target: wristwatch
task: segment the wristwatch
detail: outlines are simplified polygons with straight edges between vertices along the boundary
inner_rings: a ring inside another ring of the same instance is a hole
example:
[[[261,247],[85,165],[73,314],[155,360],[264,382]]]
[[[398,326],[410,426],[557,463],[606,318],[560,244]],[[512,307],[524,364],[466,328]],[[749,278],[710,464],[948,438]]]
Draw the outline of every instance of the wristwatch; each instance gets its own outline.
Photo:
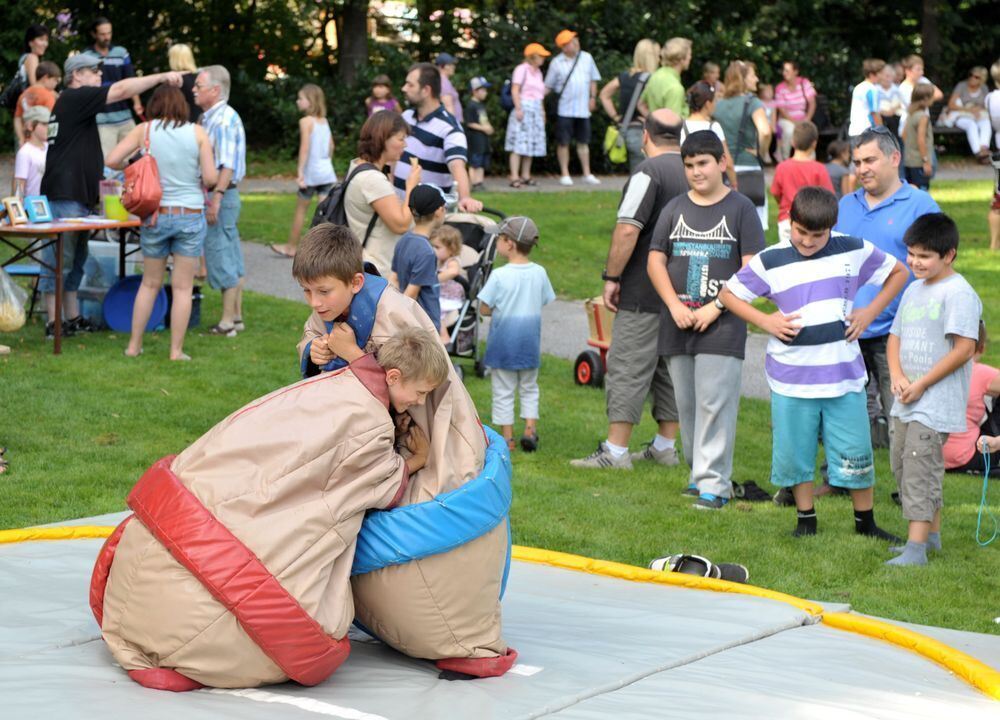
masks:
[[[609,282],[613,282],[618,283],[622,280],[620,275],[614,276],[607,273],[606,267],[602,272],[601,276],[603,281]]]
[[[721,312],[725,312],[727,308],[717,296],[713,301],[714,306]]]

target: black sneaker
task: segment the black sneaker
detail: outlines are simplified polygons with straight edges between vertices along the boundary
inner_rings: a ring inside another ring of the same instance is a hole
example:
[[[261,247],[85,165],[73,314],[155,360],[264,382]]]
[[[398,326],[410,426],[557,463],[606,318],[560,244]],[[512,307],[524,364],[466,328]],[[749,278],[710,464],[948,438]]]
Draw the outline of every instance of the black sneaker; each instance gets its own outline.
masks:
[[[94,332],[97,328],[91,321],[79,314],[77,317],[67,320],[65,324],[69,331],[69,334],[73,334],[85,332],[89,333]]]
[[[691,484],[681,491],[681,495],[687,496],[698,497],[699,493],[697,486],[693,484]]]
[[[75,335],[75,330],[67,320],[62,323],[61,333],[62,337],[70,337]],[[45,336],[46,340],[53,340],[55,336],[55,323],[54,322],[48,322],[45,327]]]
[[[773,497],[752,481],[741,484],[733,482],[734,490],[734,496],[740,499],[751,502],[769,502]]]
[[[795,506],[795,499],[791,487],[782,487],[773,497],[773,501],[777,506],[788,507]]]
[[[533,452],[537,450],[538,444],[538,436],[536,432],[531,434],[524,434],[520,439],[520,443],[521,447],[524,452]]]

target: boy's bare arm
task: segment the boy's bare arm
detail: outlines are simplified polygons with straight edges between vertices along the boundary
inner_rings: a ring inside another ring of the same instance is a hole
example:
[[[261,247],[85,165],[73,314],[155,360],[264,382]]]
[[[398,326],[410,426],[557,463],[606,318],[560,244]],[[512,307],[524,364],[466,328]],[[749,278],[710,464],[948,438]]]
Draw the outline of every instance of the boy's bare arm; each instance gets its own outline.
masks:
[[[908,272],[902,264],[897,260],[891,272],[879,292],[869,305],[864,308],[856,309],[847,317],[848,325],[845,331],[847,341],[855,341],[904,288],[908,277]]]
[[[420,285],[408,284],[404,291],[404,295],[408,297],[413,299],[417,299],[419,295],[421,287]]]
[[[887,340],[886,354],[887,362],[890,374],[891,390],[894,396],[899,397],[910,383],[909,379],[902,370],[899,356],[900,344],[900,340],[897,335],[890,333]]]
[[[676,325],[682,329],[688,329],[694,326],[696,319],[692,310],[683,304],[679,299],[670,279],[667,266],[668,260],[666,254],[661,251],[651,249],[648,254],[647,265],[647,272],[653,285],[661,299],[667,307]]]
[[[898,396],[899,400],[905,404],[913,403],[920,398],[926,390],[960,368],[974,356],[976,341],[972,339],[953,335],[953,348],[943,357],[923,376],[908,384]]]
[[[491,306],[481,302],[479,308],[479,314],[483,316],[492,316],[492,310]]]
[[[798,313],[785,315],[779,311],[769,314],[759,310],[749,303],[737,297],[727,288],[723,288],[719,296],[721,301],[729,311],[745,321],[753,324],[782,341],[787,343],[792,341],[800,330],[800,324],[794,321],[801,317]]]

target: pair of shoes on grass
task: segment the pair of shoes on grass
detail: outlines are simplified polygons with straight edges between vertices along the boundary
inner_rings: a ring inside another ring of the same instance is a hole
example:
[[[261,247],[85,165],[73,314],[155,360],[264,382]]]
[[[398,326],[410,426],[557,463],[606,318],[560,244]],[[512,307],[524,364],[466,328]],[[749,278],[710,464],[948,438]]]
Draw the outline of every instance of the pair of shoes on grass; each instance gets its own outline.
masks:
[[[523,452],[535,452],[538,447],[539,438],[537,432],[523,434],[518,442]],[[513,452],[517,447],[518,443],[512,438],[506,438],[509,451]]]
[[[651,443],[647,443],[643,450],[630,453],[626,452],[619,456],[611,452],[603,440],[594,452],[583,458],[571,460],[570,465],[577,468],[600,469],[620,469],[629,470],[633,469],[633,462],[646,461],[652,461],[664,466],[675,466],[679,464],[675,448],[666,448],[662,450],[656,450]]]
[[[760,487],[753,481],[749,481],[742,484],[733,481],[733,494],[734,498],[751,502],[768,502],[772,500],[772,496]]]

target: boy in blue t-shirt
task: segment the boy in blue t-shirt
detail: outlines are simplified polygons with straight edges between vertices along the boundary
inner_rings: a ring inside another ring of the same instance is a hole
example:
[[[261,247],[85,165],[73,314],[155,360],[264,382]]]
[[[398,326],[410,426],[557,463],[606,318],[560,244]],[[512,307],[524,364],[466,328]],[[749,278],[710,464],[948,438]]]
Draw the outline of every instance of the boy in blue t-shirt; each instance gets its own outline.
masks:
[[[397,242],[391,263],[392,281],[402,293],[417,301],[427,314],[436,328],[440,331],[440,284],[438,279],[437,258],[428,238],[443,222],[445,211],[445,200],[440,190],[433,186],[422,184],[415,187],[410,195],[409,205],[414,221],[414,228],[402,235]]]
[[[894,401],[891,411],[892,426],[890,460],[899,489],[903,515],[909,522],[907,544],[893,549],[900,554],[887,565],[906,566],[927,564],[927,549],[941,550],[941,511],[943,503],[942,483],[945,470],[943,447],[947,434],[966,430],[966,406],[983,305],[970,284],[952,268],[960,241],[956,223],[943,213],[930,213],[917,218],[903,237],[908,250],[907,261],[916,279],[903,294],[890,331],[886,352]]]
[[[856,533],[884,540],[897,539],[875,525],[873,510],[874,459],[866,409],[866,370],[857,338],[904,287],[908,274],[900,262],[867,241],[845,235],[830,235],[838,214],[837,198],[829,190],[809,185],[798,191],[790,210],[790,243],[771,246],[755,256],[729,280],[720,296],[723,303],[735,315],[762,328],[773,336],[768,343],[765,369],[771,393],[773,446],[771,482],[782,487],[791,487],[798,512],[794,537],[816,535],[818,523],[812,499],[818,435],[821,431],[832,486],[849,489],[853,500]],[[866,308],[853,306],[860,287],[879,287],[879,292]],[[770,298],[779,309],[768,315],[749,304],[758,297]]]
[[[515,390],[520,393],[521,416],[525,421],[525,429],[519,443],[525,452],[536,451],[538,442],[539,392],[537,377],[540,364],[541,308],[556,299],[545,269],[527,258],[539,239],[537,225],[525,216],[509,217],[500,225],[497,252],[508,260],[507,264],[493,271],[479,295],[480,314],[492,317],[484,364],[491,369],[493,397],[492,406],[493,423],[499,425],[510,449],[514,449],[513,435]]]

